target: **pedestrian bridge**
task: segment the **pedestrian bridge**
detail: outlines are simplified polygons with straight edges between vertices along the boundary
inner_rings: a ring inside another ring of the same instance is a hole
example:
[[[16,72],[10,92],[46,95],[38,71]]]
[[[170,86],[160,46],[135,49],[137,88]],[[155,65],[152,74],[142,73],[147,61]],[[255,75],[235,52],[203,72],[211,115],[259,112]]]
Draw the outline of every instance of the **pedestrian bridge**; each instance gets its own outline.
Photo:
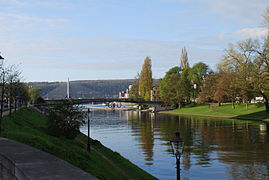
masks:
[[[89,99],[69,99],[72,100],[74,104],[80,104],[93,103],[97,104],[98,103],[113,103],[111,102],[120,103],[134,103],[140,105],[138,106],[142,106],[144,105],[150,107],[155,111],[165,110],[166,109],[165,105],[163,101],[147,101],[140,99],[129,99],[111,98],[93,98]],[[50,105],[51,104],[55,104],[63,101],[68,99],[56,99],[52,100],[45,100],[46,104]]]
[[[162,105],[165,103],[162,101],[148,101],[137,99],[129,99],[111,98],[90,98],[88,99],[69,99],[72,100],[74,103],[75,104],[95,103],[99,103],[114,102],[119,102],[132,103],[141,104],[150,105],[154,105],[159,104],[157,105]],[[45,100],[45,102],[49,104],[54,104],[68,99],[54,99],[52,100]]]

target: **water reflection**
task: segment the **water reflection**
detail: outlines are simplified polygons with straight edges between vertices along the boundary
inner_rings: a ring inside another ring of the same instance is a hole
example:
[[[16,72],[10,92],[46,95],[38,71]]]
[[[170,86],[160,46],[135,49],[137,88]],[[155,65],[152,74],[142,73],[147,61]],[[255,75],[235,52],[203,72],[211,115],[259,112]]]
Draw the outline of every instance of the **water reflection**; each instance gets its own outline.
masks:
[[[257,122],[233,120],[210,119],[191,117],[184,117],[160,114],[153,114],[145,112],[129,111],[98,111],[91,112],[92,130],[92,137],[97,139],[107,146],[118,152],[136,164],[150,173],[161,179],[175,179],[175,161],[171,151],[169,141],[174,135],[177,129],[179,130],[186,147],[181,159],[182,169],[181,175],[186,179],[269,179],[269,141],[268,124]],[[81,127],[82,132],[86,132],[85,127]]]

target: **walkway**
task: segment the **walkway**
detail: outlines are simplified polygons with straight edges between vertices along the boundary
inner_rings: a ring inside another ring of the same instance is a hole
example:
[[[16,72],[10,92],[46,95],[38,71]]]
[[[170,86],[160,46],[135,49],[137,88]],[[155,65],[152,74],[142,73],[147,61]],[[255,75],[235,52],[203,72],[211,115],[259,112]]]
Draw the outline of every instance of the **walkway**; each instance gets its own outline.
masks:
[[[10,168],[9,170],[15,174],[16,174],[16,170],[20,170],[27,178],[25,179],[36,180],[93,180],[97,180],[97,178],[70,164],[52,155],[32,147],[4,138],[0,138],[0,154],[9,159],[15,164],[15,168],[8,164],[6,168]],[[3,157],[2,159],[0,155],[0,167],[3,162]],[[1,171],[2,167],[0,170],[0,177],[1,175]]]

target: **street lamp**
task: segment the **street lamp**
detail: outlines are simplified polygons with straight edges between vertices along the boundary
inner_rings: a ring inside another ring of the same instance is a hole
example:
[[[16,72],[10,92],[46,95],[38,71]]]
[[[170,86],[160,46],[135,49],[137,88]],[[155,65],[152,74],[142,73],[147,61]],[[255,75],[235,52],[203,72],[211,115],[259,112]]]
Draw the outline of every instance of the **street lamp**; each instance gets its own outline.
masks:
[[[180,180],[180,159],[182,152],[183,154],[184,148],[184,143],[180,136],[180,132],[178,130],[175,134],[175,138],[174,136],[170,141],[171,146],[174,154],[176,158],[177,174],[177,180]]]

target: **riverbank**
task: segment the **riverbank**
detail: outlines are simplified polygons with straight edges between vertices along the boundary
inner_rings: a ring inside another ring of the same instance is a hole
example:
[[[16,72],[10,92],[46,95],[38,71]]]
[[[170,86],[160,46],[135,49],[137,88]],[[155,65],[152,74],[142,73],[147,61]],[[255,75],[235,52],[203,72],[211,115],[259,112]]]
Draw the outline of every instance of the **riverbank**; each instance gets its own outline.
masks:
[[[231,104],[225,104],[221,106],[197,105],[188,105],[180,109],[175,109],[175,110],[160,112],[162,113],[180,115],[185,115],[209,117],[213,117],[231,119],[256,120],[265,121],[269,122],[269,115],[265,110],[265,108],[263,104],[249,104],[247,110],[245,104],[237,104],[235,105],[235,109],[233,109]]]
[[[91,153],[86,151],[87,137],[81,133],[75,140],[70,140],[63,137],[55,137],[47,134],[46,116],[37,112],[27,109],[20,109],[17,113],[13,113],[11,119],[8,117],[4,117],[2,122],[3,130],[0,135],[0,136],[20,142],[34,147],[54,155],[59,158],[60,158],[101,179],[157,179],[152,176],[121,156],[119,153],[112,151],[104,146],[98,140],[91,140]]]

